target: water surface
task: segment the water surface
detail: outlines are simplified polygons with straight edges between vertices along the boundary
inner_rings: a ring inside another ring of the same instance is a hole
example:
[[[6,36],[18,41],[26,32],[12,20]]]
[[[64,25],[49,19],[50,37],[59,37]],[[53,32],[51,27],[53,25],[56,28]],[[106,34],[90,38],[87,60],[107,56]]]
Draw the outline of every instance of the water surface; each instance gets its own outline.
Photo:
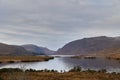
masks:
[[[120,62],[116,60],[111,60],[103,58],[89,59],[75,59],[71,58],[68,56],[60,56],[62,57],[57,57],[52,60],[40,62],[36,62],[20,63],[5,64],[1,64],[0,67],[1,68],[18,68],[31,69],[29,68],[39,70],[47,69],[51,70],[53,69],[59,71],[67,71],[71,69],[76,66],[78,66],[82,67],[83,70],[90,69],[98,70],[103,69],[105,69],[109,72],[120,72]]]

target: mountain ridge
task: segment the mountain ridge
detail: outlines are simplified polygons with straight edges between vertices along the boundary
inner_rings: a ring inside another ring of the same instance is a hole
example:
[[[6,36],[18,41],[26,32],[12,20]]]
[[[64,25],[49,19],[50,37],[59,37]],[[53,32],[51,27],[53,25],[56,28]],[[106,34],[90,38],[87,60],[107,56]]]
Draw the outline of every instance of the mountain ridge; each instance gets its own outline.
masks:
[[[63,55],[61,54],[65,55],[63,54],[70,55],[81,55],[85,54],[83,55],[95,53],[97,54],[99,52],[109,49],[116,47],[116,48],[120,48],[120,37],[113,37],[101,36],[97,36],[99,37],[95,37],[85,38],[73,41],[68,43],[61,48],[59,49],[58,50],[56,53],[57,54]]]
[[[23,48],[30,52],[36,53],[38,55],[51,55],[55,52],[54,51],[49,49],[45,47],[41,47],[33,44],[26,44],[21,46],[23,47]]]
[[[0,43],[0,56],[19,56],[28,55],[32,55],[34,54],[30,53],[23,48],[23,47],[15,45],[9,45],[4,43]]]

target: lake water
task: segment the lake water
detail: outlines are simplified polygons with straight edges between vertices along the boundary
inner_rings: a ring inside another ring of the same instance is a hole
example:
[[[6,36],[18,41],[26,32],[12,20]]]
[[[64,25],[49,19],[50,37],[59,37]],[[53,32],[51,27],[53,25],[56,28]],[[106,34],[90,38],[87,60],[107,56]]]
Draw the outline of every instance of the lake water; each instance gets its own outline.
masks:
[[[51,70],[53,69],[59,71],[63,70],[64,72],[64,70],[67,71],[76,66],[78,66],[82,67],[83,70],[85,70],[89,68],[90,69],[98,70],[101,69],[105,69],[109,72],[119,72],[120,74],[120,62],[116,60],[111,60],[103,58],[89,59],[75,59],[71,58],[68,56],[63,56],[59,57],[55,57],[54,59],[48,61],[38,62],[21,63],[3,64],[0,64],[0,68],[22,68],[31,69],[29,68],[39,70],[47,69]]]

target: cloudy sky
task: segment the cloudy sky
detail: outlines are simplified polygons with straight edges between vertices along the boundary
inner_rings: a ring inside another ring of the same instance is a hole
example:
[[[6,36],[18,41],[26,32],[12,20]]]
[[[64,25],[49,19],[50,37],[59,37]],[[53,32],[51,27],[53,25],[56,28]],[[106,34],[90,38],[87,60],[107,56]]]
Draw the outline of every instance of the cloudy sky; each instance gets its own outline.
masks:
[[[38,44],[36,45],[47,47],[51,49],[56,50],[61,47],[65,44],[69,42],[74,40],[79,39],[86,37],[101,36],[105,35],[106,36],[120,36],[120,0],[0,0],[0,42],[10,44],[16,44],[20,45],[25,44]]]

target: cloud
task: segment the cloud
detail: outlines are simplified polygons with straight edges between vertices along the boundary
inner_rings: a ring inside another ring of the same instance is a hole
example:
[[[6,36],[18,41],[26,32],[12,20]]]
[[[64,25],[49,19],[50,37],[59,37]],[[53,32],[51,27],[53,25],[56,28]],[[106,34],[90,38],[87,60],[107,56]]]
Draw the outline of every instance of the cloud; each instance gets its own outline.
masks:
[[[120,1],[118,0],[16,0],[12,1],[8,0],[0,0],[0,41],[3,42],[11,44],[24,44],[31,43],[36,44],[41,46],[45,46],[55,50],[61,47],[70,41],[83,38],[83,37],[98,36],[106,35],[107,36],[119,36],[120,32],[119,33],[120,17],[120,4],[119,6]]]

